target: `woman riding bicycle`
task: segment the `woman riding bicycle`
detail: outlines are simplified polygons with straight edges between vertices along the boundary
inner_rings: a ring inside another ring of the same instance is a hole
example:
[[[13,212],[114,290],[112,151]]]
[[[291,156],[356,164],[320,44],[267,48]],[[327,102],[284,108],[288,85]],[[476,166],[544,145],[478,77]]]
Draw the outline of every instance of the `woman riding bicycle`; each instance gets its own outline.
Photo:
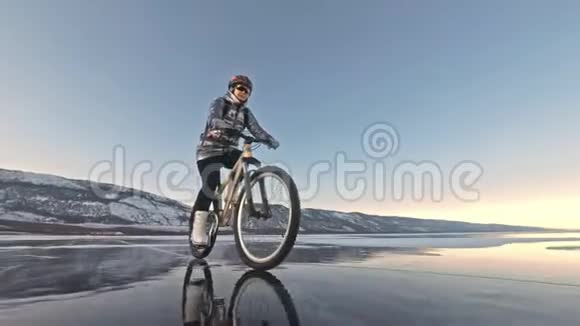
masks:
[[[196,152],[198,169],[202,182],[202,187],[199,192],[190,217],[193,221],[193,226],[191,234],[191,240],[194,245],[202,246],[207,245],[208,241],[206,226],[210,206],[215,197],[214,193],[220,182],[220,168],[225,167],[231,169],[242,153],[238,148],[239,138],[239,133],[247,128],[255,138],[265,143],[271,148],[275,149],[280,145],[273,137],[260,126],[249,108],[245,106],[253,90],[253,82],[245,75],[236,75],[228,82],[228,90],[225,95],[214,100],[209,108],[209,114],[204,131],[200,136],[200,141]]]

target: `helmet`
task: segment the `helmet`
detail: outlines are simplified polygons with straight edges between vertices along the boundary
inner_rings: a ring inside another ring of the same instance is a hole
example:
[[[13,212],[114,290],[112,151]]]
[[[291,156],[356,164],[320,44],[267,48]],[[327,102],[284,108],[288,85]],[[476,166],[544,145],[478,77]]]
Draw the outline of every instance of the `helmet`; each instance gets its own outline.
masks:
[[[247,87],[251,92],[253,88],[253,84],[249,77],[248,77],[244,75],[236,75],[231,78],[228,84],[228,89],[230,89],[240,84]]]

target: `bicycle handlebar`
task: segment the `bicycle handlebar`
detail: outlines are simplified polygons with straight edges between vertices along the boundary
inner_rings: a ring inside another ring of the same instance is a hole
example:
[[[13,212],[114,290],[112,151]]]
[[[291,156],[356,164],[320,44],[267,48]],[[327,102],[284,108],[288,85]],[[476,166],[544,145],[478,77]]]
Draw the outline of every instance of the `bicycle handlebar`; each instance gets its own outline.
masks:
[[[243,139],[245,144],[259,143],[268,144],[268,142],[263,140],[258,139],[252,136],[239,131],[235,129],[229,129],[226,131],[233,135],[237,136]]]
[[[243,141],[247,144],[256,143],[265,143],[264,141],[256,139],[255,137],[249,135],[243,134],[245,133],[240,133],[239,136],[241,138],[245,140]]]

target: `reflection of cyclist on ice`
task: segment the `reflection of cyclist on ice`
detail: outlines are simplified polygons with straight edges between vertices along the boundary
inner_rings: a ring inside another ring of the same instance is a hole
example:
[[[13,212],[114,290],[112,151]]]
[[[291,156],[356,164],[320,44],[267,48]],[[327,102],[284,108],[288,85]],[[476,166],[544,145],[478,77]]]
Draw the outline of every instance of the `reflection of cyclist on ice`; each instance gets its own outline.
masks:
[[[225,95],[214,100],[210,108],[204,131],[200,136],[200,142],[197,148],[197,165],[202,181],[202,188],[199,192],[190,217],[193,221],[193,226],[191,236],[192,243],[196,245],[208,245],[208,236],[205,230],[209,212],[210,205],[213,199],[208,194],[214,193],[220,181],[220,170],[215,168],[215,163],[231,169],[242,153],[238,148],[239,133],[247,128],[258,140],[262,140],[271,148],[276,148],[280,145],[273,137],[260,126],[249,108],[245,106],[253,89],[253,82],[246,76],[238,75],[229,80],[228,91]]]
[[[291,296],[280,281],[270,273],[263,271],[250,271],[245,273],[237,280],[231,295],[228,307],[224,298],[214,298],[214,282],[210,268],[205,260],[192,260],[187,269],[182,290],[182,317],[184,326],[205,325],[233,325],[235,320],[237,325],[299,325],[299,318]]]

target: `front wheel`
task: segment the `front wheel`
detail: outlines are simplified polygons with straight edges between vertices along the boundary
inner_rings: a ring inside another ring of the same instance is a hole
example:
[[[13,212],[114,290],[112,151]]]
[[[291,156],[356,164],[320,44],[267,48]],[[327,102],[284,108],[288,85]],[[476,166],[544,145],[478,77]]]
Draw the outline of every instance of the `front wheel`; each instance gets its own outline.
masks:
[[[258,169],[250,178],[250,196],[243,185],[239,196],[237,210],[234,216],[233,226],[236,246],[238,252],[243,262],[250,267],[257,270],[265,270],[273,268],[280,264],[286,257],[293,247],[298,233],[301,214],[300,209],[300,202],[296,185],[288,173],[280,168],[271,166]]]

